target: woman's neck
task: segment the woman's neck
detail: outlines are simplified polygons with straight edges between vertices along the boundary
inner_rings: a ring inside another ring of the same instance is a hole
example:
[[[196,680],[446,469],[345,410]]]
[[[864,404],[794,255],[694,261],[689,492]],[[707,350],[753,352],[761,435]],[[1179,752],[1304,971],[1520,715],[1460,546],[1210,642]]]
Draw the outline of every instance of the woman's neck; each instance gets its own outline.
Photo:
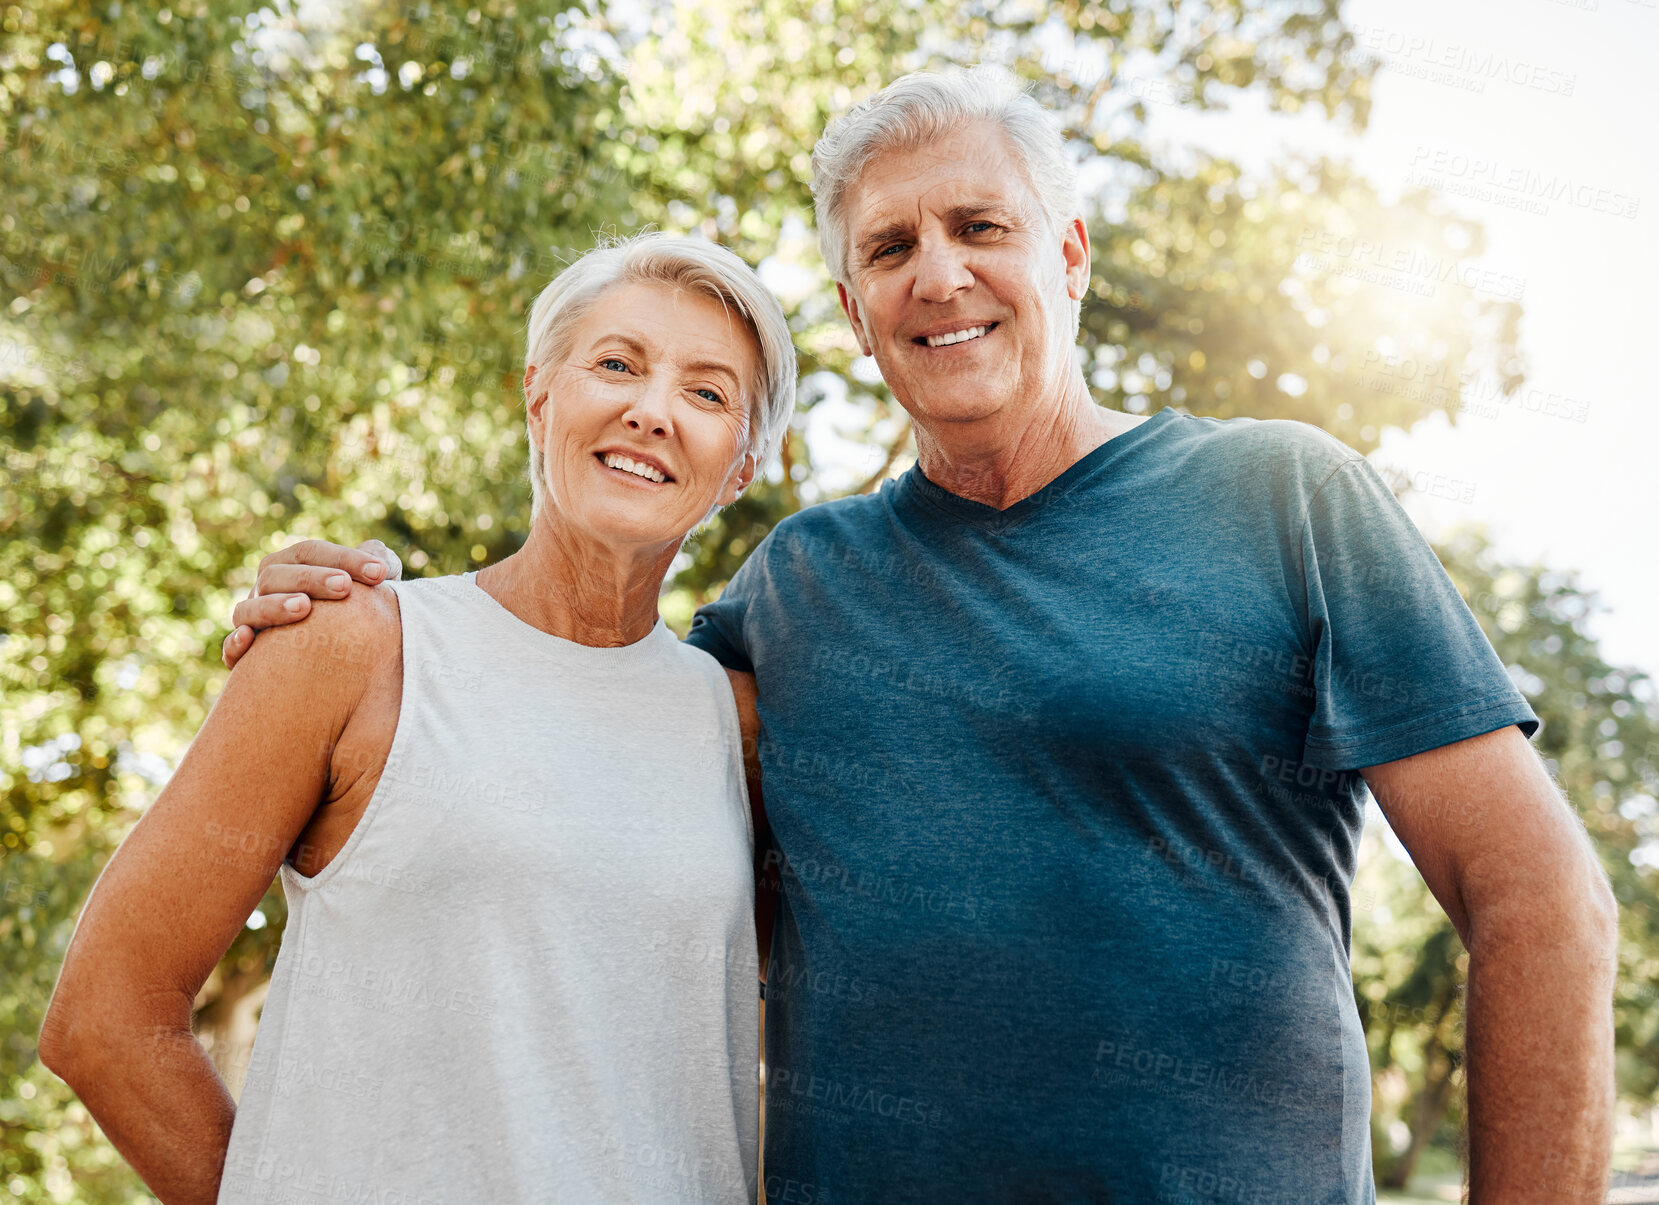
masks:
[[[536,519],[525,545],[509,557],[478,572],[477,584],[524,622],[560,638],[595,647],[619,647],[637,642],[649,634],[658,620],[658,600],[663,580],[679,546],[617,548],[572,531],[554,515],[546,512]]]

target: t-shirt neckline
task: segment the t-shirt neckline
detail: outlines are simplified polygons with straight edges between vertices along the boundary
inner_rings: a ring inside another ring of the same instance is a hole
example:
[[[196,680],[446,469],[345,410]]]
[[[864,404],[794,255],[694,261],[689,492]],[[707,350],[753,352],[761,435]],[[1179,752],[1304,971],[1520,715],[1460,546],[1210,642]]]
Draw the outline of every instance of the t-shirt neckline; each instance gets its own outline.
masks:
[[[917,463],[901,476],[896,487],[895,501],[901,504],[912,499],[930,505],[957,520],[1003,531],[1023,522],[1124,455],[1182,413],[1174,407],[1166,407],[1129,430],[1110,439],[1085,455],[1040,489],[1002,510],[955,494],[927,478]]]

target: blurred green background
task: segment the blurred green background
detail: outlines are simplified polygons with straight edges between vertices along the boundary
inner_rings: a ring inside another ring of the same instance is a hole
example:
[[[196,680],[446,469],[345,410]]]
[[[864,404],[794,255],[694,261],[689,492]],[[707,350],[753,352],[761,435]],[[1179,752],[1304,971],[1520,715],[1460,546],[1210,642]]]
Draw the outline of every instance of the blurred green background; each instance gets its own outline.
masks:
[[[36,1062],[35,1035],[79,906],[108,855],[163,783],[224,681],[217,645],[260,556],[304,536],[386,539],[415,574],[456,572],[501,558],[522,542],[529,510],[519,377],[528,302],[600,230],[702,232],[754,262],[785,300],[803,362],[800,404],[780,464],[686,548],[662,604],[680,631],[781,515],[879,482],[913,460],[908,423],[846,331],[812,239],[807,156],[828,117],[907,69],[993,59],[1014,67],[1062,117],[1082,163],[1096,260],[1080,346],[1099,402],[1128,410],[1294,418],[1317,424],[1362,451],[1438,412],[1457,420],[1456,372],[1478,362],[1520,389],[1519,303],[1448,274],[1430,291],[1331,266],[1355,237],[1410,247],[1455,267],[1481,255],[1483,231],[1438,192],[1409,190],[1390,201],[1340,162],[1296,157],[1253,172],[1213,155],[1156,156],[1144,137],[1149,102],[1203,109],[1249,92],[1278,113],[1313,112],[1340,131],[1366,128],[1375,73],[1333,2],[993,4],[899,0],[430,5],[40,3],[4,9],[0,62],[0,837],[0,1200],[116,1202],[147,1197],[68,1090]],[[1623,909],[1617,1016],[1621,1111],[1645,1117],[1659,1091],[1659,911],[1654,906],[1659,707],[1643,674],[1603,663],[1590,627],[1597,601],[1568,565],[1507,564],[1471,530],[1440,545],[1443,561],[1546,725],[1539,743],[1602,855]],[[1373,1055],[1376,1174],[1386,1187],[1457,1178],[1463,949],[1381,820],[1368,828],[1355,898],[1354,989]],[[273,889],[200,994],[197,1029],[230,1082],[239,1083],[285,914]],[[1362,388],[1381,346],[1449,365],[1451,389]],[[1168,91],[1120,86],[1127,63],[1153,64]]]

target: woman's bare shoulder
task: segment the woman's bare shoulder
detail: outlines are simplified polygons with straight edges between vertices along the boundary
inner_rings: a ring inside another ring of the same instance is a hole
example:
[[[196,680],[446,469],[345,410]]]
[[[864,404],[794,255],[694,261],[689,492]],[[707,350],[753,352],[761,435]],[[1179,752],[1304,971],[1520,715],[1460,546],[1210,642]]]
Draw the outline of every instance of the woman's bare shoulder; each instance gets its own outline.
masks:
[[[385,585],[372,587],[353,582],[351,595],[346,599],[313,601],[310,614],[300,621],[264,631],[232,675],[246,666],[262,676],[274,669],[283,676],[314,678],[322,685],[361,688],[401,662],[401,624],[396,592]]]

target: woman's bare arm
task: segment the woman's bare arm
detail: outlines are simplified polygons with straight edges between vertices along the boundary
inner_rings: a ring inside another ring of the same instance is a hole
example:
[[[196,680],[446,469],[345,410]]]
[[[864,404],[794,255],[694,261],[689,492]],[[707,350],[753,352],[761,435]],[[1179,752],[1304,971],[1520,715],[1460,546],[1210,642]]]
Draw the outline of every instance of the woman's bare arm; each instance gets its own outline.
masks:
[[[223,641],[221,655],[226,668],[233,668],[252,645],[258,631],[303,621],[312,611],[312,600],[337,600],[350,596],[353,579],[371,587],[401,577],[401,564],[396,555],[379,540],[369,538],[353,549],[321,540],[303,540],[262,558],[253,592],[233,609],[232,630]]]
[[[232,676],[171,781],[105,867],[82,912],[41,1031],[41,1061],[72,1086],[123,1156],[167,1205],[215,1201],[234,1115],[234,1104],[191,1028],[194,997],[268,888],[285,856],[338,783],[332,760],[371,681],[402,663],[395,603],[389,592],[356,588],[364,598],[321,606],[306,627],[269,633]]]

